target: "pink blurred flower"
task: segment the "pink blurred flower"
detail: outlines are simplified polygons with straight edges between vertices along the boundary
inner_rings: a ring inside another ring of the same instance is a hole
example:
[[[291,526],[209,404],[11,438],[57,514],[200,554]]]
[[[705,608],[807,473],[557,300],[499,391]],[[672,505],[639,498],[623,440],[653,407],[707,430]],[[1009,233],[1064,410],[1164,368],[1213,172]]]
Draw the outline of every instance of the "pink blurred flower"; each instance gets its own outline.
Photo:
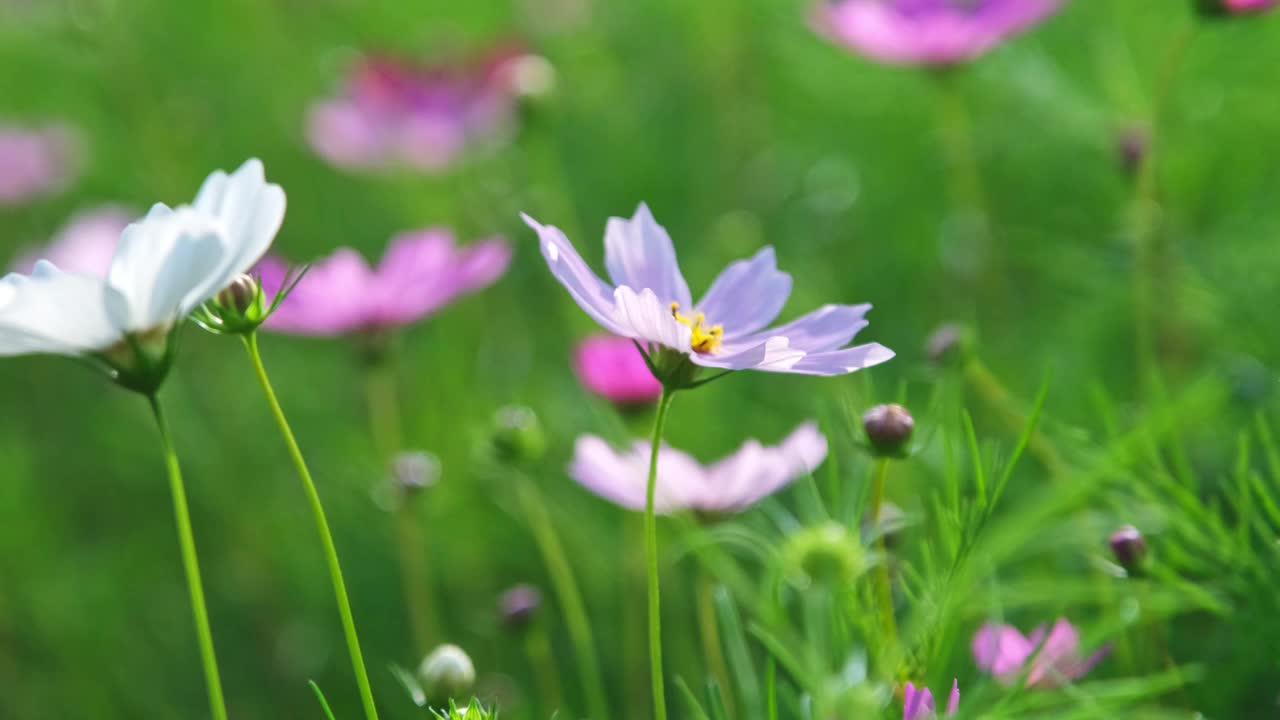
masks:
[[[1211,15],[1239,15],[1267,11],[1280,5],[1280,0],[1200,0],[1199,4],[1202,11]]]
[[[584,339],[575,347],[573,366],[579,381],[590,391],[620,405],[637,405],[655,402],[662,392],[661,383],[655,378],[632,340],[611,335],[599,334]]]
[[[910,682],[906,682],[904,689],[904,720],[925,720],[936,716],[936,707],[931,691],[927,688],[918,689]],[[948,716],[954,715],[958,710],[960,695],[958,687],[958,681],[953,680],[953,686],[949,695],[946,710]]]
[[[66,127],[51,125],[39,128],[24,128],[12,126],[0,126],[0,206],[17,204],[38,196],[52,193],[62,189],[72,180],[77,171],[76,140]]]
[[[818,10],[817,23],[820,31],[856,52],[882,63],[908,65],[951,65],[973,59],[991,49],[1006,38],[1042,21],[1058,9],[1061,0],[828,0]]]
[[[437,227],[394,236],[376,270],[355,250],[345,247],[313,263],[304,277],[264,324],[266,329],[301,335],[327,336],[407,325],[428,315],[458,297],[490,285],[505,272],[512,252],[501,238],[489,238],[465,247],[456,247],[451,231]],[[267,257],[258,266],[264,293],[271,298],[281,287],[288,273],[288,264],[279,258]]]
[[[1030,661],[1025,684],[1029,687],[1053,687],[1082,677],[1106,656],[1110,648],[1105,646],[1087,657],[1081,657],[1079,633],[1076,628],[1064,618],[1058,618],[1046,636],[1044,626],[1037,627],[1029,636],[1025,636],[1013,626],[989,623],[980,628],[972,640],[971,649],[978,666],[1004,684],[1013,683]]]
[[[14,262],[13,269],[18,272],[28,274],[32,271],[37,260],[46,259],[63,271],[96,276],[105,277],[121,234],[127,225],[137,219],[137,215],[116,206],[103,206],[77,213],[62,227],[47,246],[39,250],[25,253]]]
[[[765,446],[755,440],[749,440],[732,455],[705,467],[688,454],[664,445],[659,452],[654,507],[659,514],[685,509],[709,515],[737,512],[744,509],[818,467],[826,457],[828,448],[826,439],[811,421],[801,425],[777,446]],[[604,440],[592,434],[578,437],[569,473],[571,477],[592,492],[625,508],[642,511],[645,507],[650,450],[648,441],[637,441],[623,453],[615,450]]]
[[[513,120],[518,83],[515,71],[522,54],[510,46],[501,46],[474,60],[431,66],[422,66],[394,57],[371,55],[359,60],[338,95],[313,104],[307,119],[307,138],[316,152],[339,168],[362,171],[407,167],[421,171],[437,171],[451,164],[468,145],[481,140],[504,137]]]

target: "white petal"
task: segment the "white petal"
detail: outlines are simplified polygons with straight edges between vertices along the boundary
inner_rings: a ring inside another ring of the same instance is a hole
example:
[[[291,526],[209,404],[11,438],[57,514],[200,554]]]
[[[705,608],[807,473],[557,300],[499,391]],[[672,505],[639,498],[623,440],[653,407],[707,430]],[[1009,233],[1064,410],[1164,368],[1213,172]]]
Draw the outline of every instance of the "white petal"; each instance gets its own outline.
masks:
[[[705,314],[708,324],[722,324],[727,340],[756,331],[773,321],[786,303],[792,288],[791,275],[777,270],[775,253],[773,247],[765,247],[749,260],[739,260],[732,263],[721,272],[695,308]]]
[[[764,341],[771,337],[780,336],[787,338],[791,347],[810,353],[824,352],[842,347],[852,340],[857,333],[868,325],[864,315],[871,309],[871,304],[849,305],[838,305],[830,304],[822,307],[786,324],[765,330],[740,339],[725,343],[724,351],[728,352],[741,345],[748,345]]]
[[[538,234],[542,253],[553,275],[566,289],[577,304],[600,325],[618,335],[629,336],[627,329],[619,324],[615,317],[616,311],[612,288],[593,273],[562,232],[554,226],[542,225],[523,212],[520,217]]]
[[[249,270],[268,250],[283,221],[286,205],[285,193],[279,185],[267,183],[261,160],[251,158],[229,176],[220,170],[209,175],[198,192],[194,205],[197,210],[216,219],[222,225],[230,250],[218,272],[220,279],[214,292],[222,289],[236,276]],[[204,301],[207,297],[189,299],[188,304],[192,308]]]
[[[691,353],[691,328],[674,320],[669,303],[660,300],[650,288],[637,293],[631,287],[621,286],[614,291],[616,306],[615,318],[624,331],[618,334],[636,339],[660,344],[672,349],[686,353]]]
[[[690,356],[693,363],[706,367],[736,370],[752,369],[778,371],[785,371],[806,356],[804,352],[790,347],[788,339],[784,337],[773,337],[750,347],[728,352],[723,349],[717,353],[707,354],[694,354]]]
[[[569,468],[570,476],[589,490],[623,507],[634,510],[644,510],[646,501],[650,446],[647,442],[637,441],[625,452],[620,453],[599,437],[587,435],[577,439],[573,461]],[[665,513],[684,508],[701,509],[701,503],[710,484],[702,466],[688,454],[664,445],[659,451],[657,481],[655,489],[655,511]]]
[[[215,294],[225,286],[222,270],[228,251],[225,239],[212,219],[188,206],[173,210],[157,203],[144,219],[128,226],[123,232],[107,278],[107,285],[117,292],[107,295],[107,311],[116,326],[126,331],[144,331],[167,326],[179,321],[197,305]]]
[[[110,321],[104,303],[104,283],[100,278],[64,273],[46,261],[38,261],[31,276],[11,274],[0,280],[0,356],[45,353],[76,355],[105,349],[121,339],[122,334]]]
[[[631,220],[614,217],[608,220],[604,238],[606,267],[614,285],[626,285],[636,290],[651,289],[666,306],[675,301],[683,308],[690,308],[691,300],[688,286],[680,271],[671,239],[666,230],[656,222],[647,205],[641,203]]]
[[[846,374],[885,362],[894,357],[896,353],[878,343],[869,343],[863,345],[827,352],[806,355],[803,359],[784,369],[761,367],[757,369],[823,376],[830,376]]]

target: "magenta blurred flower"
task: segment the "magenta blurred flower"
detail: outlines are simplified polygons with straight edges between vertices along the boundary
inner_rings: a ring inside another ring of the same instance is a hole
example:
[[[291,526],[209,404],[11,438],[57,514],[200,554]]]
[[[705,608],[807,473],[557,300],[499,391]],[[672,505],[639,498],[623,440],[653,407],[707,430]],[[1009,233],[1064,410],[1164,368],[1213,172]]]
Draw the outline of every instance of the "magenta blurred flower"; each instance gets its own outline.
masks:
[[[590,391],[620,405],[638,405],[655,402],[661,394],[662,386],[650,370],[641,354],[631,339],[602,334],[583,339],[574,350],[573,368],[580,382]]]
[[[612,284],[598,278],[559,229],[521,216],[539,235],[542,253],[553,275],[591,318],[615,335],[637,340],[654,354],[664,349],[682,355],[696,366],[734,370],[746,369],[828,376],[844,374],[887,361],[895,354],[877,342],[844,348],[867,323],[864,317],[871,305],[827,305],[784,325],[766,329],[780,312],[791,292],[791,275],[778,271],[773,247],[765,247],[750,259],[734,262],[721,272],[697,304],[693,304],[687,283],[681,274],[671,239],[642,202],[632,219],[610,218],[605,231],[605,262]]]
[[[476,60],[425,67],[401,59],[373,55],[362,58],[347,79],[339,95],[314,103],[307,117],[307,136],[314,150],[334,165],[349,170],[379,170],[402,166],[421,171],[437,171],[451,164],[466,147],[483,139],[495,140],[506,135],[514,117],[515,99],[520,89],[519,60],[526,56],[509,45],[497,48]]]
[[[72,133],[65,127],[52,125],[39,128],[24,128],[13,126],[0,126],[0,206],[17,204],[32,198],[61,190],[70,182],[78,170],[77,143]]]
[[[925,720],[936,716],[936,708],[934,699],[931,692],[928,688],[917,688],[910,682],[906,682],[904,689],[904,720]],[[953,680],[953,686],[949,695],[946,710],[947,716],[954,715],[958,710],[960,696],[958,681]]]
[[[315,263],[263,325],[269,330],[302,335],[327,336],[406,325],[422,318],[460,296],[492,284],[505,270],[511,257],[508,245],[499,238],[486,239],[465,247],[457,247],[450,231],[438,227],[394,236],[378,267],[374,270],[358,252],[345,246]],[[264,293],[269,297],[282,288],[290,266],[279,258],[267,257],[258,266]]]
[[[14,271],[29,274],[39,259],[46,259],[63,271],[101,277],[106,277],[118,241],[125,227],[136,219],[136,215],[116,206],[105,206],[77,213],[62,227],[47,246],[39,250],[23,254],[13,264]]]
[[[741,511],[796,479],[813,471],[823,462],[827,453],[827,442],[814,423],[808,422],[801,425],[777,446],[765,446],[755,440],[749,440],[732,455],[705,467],[688,454],[664,445],[659,452],[655,496],[655,512],[665,514],[684,509],[707,515],[716,515]],[[593,435],[578,437],[569,473],[571,477],[592,492],[625,508],[638,511],[645,509],[650,447],[648,441],[637,441],[625,452],[617,452],[605,440]]]
[[[1267,11],[1280,5],[1280,0],[1199,0],[1199,5],[1202,11],[1211,15],[1239,15]]]
[[[978,666],[996,677],[1001,683],[1011,684],[1023,670],[1027,669],[1026,686],[1053,687],[1083,676],[1105,657],[1110,649],[1107,645],[1085,658],[1081,655],[1079,634],[1076,628],[1064,618],[1058,618],[1046,636],[1044,626],[1037,627],[1029,636],[1025,636],[1013,626],[989,623],[980,628],[972,640],[971,649]]]
[[[858,53],[882,63],[906,65],[951,65],[970,60],[990,50],[1006,38],[1043,20],[1058,9],[1061,0],[828,0],[818,10],[817,23],[820,31]]]

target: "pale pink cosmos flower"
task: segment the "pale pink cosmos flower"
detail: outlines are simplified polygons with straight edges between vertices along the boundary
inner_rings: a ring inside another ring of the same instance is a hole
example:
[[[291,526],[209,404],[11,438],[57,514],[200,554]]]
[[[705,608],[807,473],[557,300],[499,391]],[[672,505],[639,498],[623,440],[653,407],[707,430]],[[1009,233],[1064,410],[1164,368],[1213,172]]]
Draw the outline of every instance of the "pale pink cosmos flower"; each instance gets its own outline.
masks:
[[[924,687],[918,689],[910,682],[906,682],[904,689],[904,720],[926,720],[936,717],[936,708],[934,699],[930,690]],[[954,715],[958,710],[960,695],[957,680],[953,680],[953,686],[949,694],[946,712],[948,716]]]
[[[316,152],[337,167],[355,171],[372,171],[403,167],[426,172],[438,171],[452,164],[468,145],[487,139],[492,141],[504,137],[513,121],[517,90],[514,74],[515,62],[524,55],[512,47],[503,45],[474,60],[427,66],[388,56],[369,55],[357,62],[338,95],[313,104],[307,116],[307,138]]]
[[[1265,11],[1280,6],[1280,0],[1200,0],[1201,9],[1209,14],[1219,14],[1240,15]]]
[[[119,239],[124,229],[136,219],[136,214],[115,206],[104,206],[76,213],[57,233],[48,245],[41,249],[23,254],[13,264],[13,271],[30,274],[39,259],[48,260],[63,271],[102,277],[106,276]]]
[[[1029,687],[1055,687],[1082,677],[1107,655],[1110,648],[1106,645],[1085,658],[1081,653],[1079,631],[1064,618],[1058,618],[1047,635],[1043,626],[1038,627],[1027,637],[1012,626],[989,623],[980,628],[972,640],[971,649],[978,666],[1006,685],[1015,681],[1023,670],[1027,671],[1025,684]]]
[[[819,31],[858,53],[878,62],[901,65],[951,65],[971,60],[993,48],[1005,39],[1040,22],[1056,11],[1061,4],[1060,0],[828,0],[817,9],[817,23]]]
[[[59,191],[69,184],[78,171],[77,142],[72,132],[63,126],[51,125],[37,128],[25,128],[13,126],[0,126],[0,206],[15,205],[33,198]]]
[[[746,442],[733,454],[705,467],[689,454],[665,445],[659,451],[655,492],[655,511],[662,514],[683,510],[714,516],[741,511],[796,479],[813,472],[827,456],[827,441],[813,422],[805,422],[776,446],[766,446],[753,439]],[[640,511],[645,508],[651,445],[646,441],[637,441],[625,451],[619,452],[598,436],[585,435],[578,438],[569,471],[571,477],[592,492],[627,509]]]
[[[654,402],[659,398],[662,390],[661,383],[656,379],[632,340],[605,334],[597,334],[583,340],[574,348],[573,367],[579,380],[586,389],[619,405],[641,405]]]
[[[452,233],[437,227],[395,236],[375,269],[356,250],[344,247],[315,262],[264,324],[265,329],[300,335],[327,336],[404,326],[427,316],[458,297],[490,285],[505,272],[511,255],[509,246],[500,237],[483,240],[464,247],[456,247]],[[272,297],[280,290],[288,277],[289,265],[279,258],[267,257],[257,267],[265,296]]]
[[[777,270],[774,249],[766,246],[751,258],[730,263],[696,305],[680,270],[670,236],[642,202],[632,219],[610,218],[605,229],[605,264],[613,284],[604,282],[588,266],[561,230],[521,215],[539,236],[542,253],[553,275],[590,317],[614,335],[634,339],[654,353],[665,349],[683,355],[696,366],[729,370],[755,369],[765,371],[828,376],[846,374],[887,361],[895,354],[878,342],[846,347],[867,323],[864,317],[871,305],[827,305],[780,326],[768,328],[781,311],[791,292],[792,276]]]

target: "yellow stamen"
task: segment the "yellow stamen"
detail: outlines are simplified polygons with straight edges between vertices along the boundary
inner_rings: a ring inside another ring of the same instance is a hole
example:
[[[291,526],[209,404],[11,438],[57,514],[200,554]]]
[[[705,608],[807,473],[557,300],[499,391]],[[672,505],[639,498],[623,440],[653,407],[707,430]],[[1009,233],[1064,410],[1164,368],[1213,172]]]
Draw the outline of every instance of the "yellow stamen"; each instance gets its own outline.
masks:
[[[704,313],[698,312],[692,318],[679,312],[679,302],[672,302],[670,306],[673,317],[680,323],[691,328],[691,346],[694,351],[701,354],[707,354],[715,351],[719,346],[723,337],[723,329],[721,325],[706,326]]]

